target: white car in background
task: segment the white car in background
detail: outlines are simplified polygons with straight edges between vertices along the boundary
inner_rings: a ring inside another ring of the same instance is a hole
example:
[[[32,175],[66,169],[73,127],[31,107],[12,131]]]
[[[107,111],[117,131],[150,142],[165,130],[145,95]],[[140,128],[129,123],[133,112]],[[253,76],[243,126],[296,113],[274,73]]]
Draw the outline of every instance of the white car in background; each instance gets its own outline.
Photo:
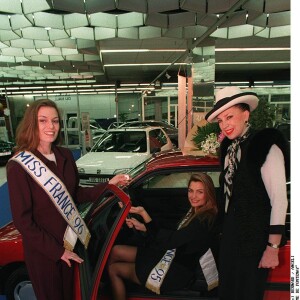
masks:
[[[90,152],[84,155],[76,161],[76,163],[79,173],[81,185],[94,185],[95,183],[108,181],[111,178],[116,174],[121,173],[125,173],[151,157],[155,153],[172,149],[173,145],[170,139],[164,130],[159,127],[147,127],[129,128],[119,128],[107,130],[107,131],[96,143],[92,148]]]

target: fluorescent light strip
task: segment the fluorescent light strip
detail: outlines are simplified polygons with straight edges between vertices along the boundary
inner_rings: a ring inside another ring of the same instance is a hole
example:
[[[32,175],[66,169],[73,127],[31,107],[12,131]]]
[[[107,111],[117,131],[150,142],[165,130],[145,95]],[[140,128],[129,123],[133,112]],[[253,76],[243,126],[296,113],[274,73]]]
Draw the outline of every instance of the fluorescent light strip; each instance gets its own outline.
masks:
[[[214,64],[219,65],[231,65],[250,64],[290,64],[290,61],[265,61],[261,62],[217,62]],[[147,63],[143,64],[105,64],[104,67],[126,67],[130,66],[130,67],[149,66],[168,66],[171,64],[167,63]],[[187,63],[176,63],[173,65],[187,65]]]
[[[290,61],[266,61],[262,62],[217,62],[214,64],[219,65],[240,65],[251,64],[249,65],[258,64],[290,64]]]
[[[145,63],[143,64],[139,63],[141,64],[105,64],[104,67],[113,67],[132,66],[136,67],[141,66],[168,66],[171,64],[169,63]],[[185,65],[188,63],[176,63],[173,65]]]
[[[92,87],[92,85],[78,85],[75,87],[80,88],[81,88],[84,87],[82,88]]]
[[[124,83],[123,85],[121,82],[121,86],[123,87],[127,87],[128,85],[128,87],[132,86],[137,87],[146,86],[150,85],[148,83],[144,83],[130,84]]]
[[[6,87],[6,90],[19,90],[19,87]]]
[[[249,84],[249,81],[240,81],[242,82],[238,81],[234,81],[236,82],[227,82],[229,83],[225,82],[222,82],[222,84],[226,83],[227,84],[233,84],[231,83],[238,84]]]
[[[25,92],[27,91],[12,91],[7,93],[8,94],[19,94],[23,95],[32,94],[32,92],[30,91]],[[39,93],[40,93],[40,91],[36,91]]]
[[[111,91],[115,91],[116,90],[111,88],[109,89],[95,89],[96,92]]]
[[[59,89],[69,88],[68,87],[67,85],[58,86],[60,85],[56,86],[48,86],[48,88]]]
[[[115,50],[100,50],[100,52],[105,53],[129,53],[146,52],[184,52],[187,50],[185,49],[117,49]]]
[[[113,50],[100,50],[101,53],[136,53],[155,52],[184,52],[187,50],[185,49],[117,49]],[[253,48],[215,48],[215,52],[225,52],[244,51],[289,51],[292,49],[289,47],[274,47],[270,48],[257,47]]]
[[[291,49],[287,47],[283,48],[277,47],[279,48],[215,48],[215,52],[224,52],[245,51],[290,51]]]
[[[112,87],[116,85],[112,84],[94,84],[91,86],[96,87]]]
[[[36,89],[43,89],[46,87],[40,86],[41,87],[34,86],[32,87],[21,87],[19,88],[20,90],[25,89],[31,89],[29,90]]]

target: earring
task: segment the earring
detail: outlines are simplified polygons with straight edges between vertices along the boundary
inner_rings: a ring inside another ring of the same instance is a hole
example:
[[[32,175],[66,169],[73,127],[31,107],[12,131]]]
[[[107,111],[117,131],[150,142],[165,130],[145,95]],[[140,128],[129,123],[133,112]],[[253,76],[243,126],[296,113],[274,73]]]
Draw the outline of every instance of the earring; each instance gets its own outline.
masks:
[[[250,127],[250,124],[248,120],[245,120],[245,127],[248,128]]]

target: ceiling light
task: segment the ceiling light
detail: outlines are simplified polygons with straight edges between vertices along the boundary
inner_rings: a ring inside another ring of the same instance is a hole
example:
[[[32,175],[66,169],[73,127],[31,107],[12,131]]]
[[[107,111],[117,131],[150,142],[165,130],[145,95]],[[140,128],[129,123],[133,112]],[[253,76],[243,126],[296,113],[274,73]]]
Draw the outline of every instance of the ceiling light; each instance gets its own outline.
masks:
[[[30,87],[20,87],[20,89],[44,89],[44,87],[42,86],[36,87],[38,86],[34,86]]]
[[[123,63],[125,64],[105,64],[104,67],[119,67],[132,66],[136,67],[143,66],[168,66],[171,64],[169,63],[143,63],[137,64],[131,63],[133,64],[129,64]],[[184,62],[182,63],[176,63],[173,65],[186,65],[186,63]]]
[[[239,51],[237,52],[244,51],[290,51],[290,48],[288,47],[281,47],[265,48],[261,48],[257,47],[259,48],[217,48],[216,47],[215,52],[230,52]]]
[[[104,53],[129,53],[134,52],[132,53],[141,52],[184,52],[187,50],[185,49],[117,49],[115,50],[102,50],[99,52]]]
[[[291,62],[289,61],[270,61],[256,62],[258,61],[254,62],[252,61],[250,62],[217,62],[214,64],[219,65],[241,65],[248,64],[252,65],[259,64],[288,64]]]

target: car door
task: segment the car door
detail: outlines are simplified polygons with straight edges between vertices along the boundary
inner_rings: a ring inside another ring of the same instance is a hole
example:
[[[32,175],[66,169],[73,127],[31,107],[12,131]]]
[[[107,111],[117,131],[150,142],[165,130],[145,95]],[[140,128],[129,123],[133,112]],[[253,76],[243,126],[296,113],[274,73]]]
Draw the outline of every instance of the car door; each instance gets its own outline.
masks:
[[[91,238],[87,249],[86,250],[82,244],[77,243],[75,250],[84,261],[81,265],[76,265],[74,277],[75,283],[75,300],[89,300],[102,299],[101,292],[100,282],[110,251],[131,207],[131,203],[128,195],[114,185],[108,185],[106,189],[97,202],[88,206],[83,214],[91,234]]]

